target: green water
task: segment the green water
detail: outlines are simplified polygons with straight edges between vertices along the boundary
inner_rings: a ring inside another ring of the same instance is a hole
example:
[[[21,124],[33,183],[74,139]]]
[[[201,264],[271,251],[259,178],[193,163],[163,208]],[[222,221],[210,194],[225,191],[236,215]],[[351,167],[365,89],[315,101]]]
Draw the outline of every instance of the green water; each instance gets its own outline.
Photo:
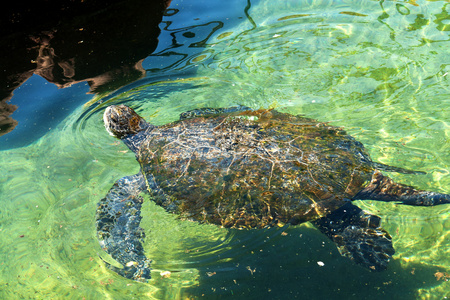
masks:
[[[243,2],[241,14],[246,16],[237,26],[220,28],[206,41],[206,45],[171,68],[153,72],[147,79],[111,97],[100,97],[78,109],[56,128],[29,147],[0,152],[0,246],[0,299],[163,299],[216,298],[259,299],[263,298],[342,299],[442,299],[450,297],[450,282],[434,277],[437,271],[450,273],[450,205],[434,207],[412,207],[372,201],[356,201],[357,205],[382,217],[384,228],[392,235],[396,252],[387,272],[370,273],[340,256],[335,246],[309,224],[288,228],[275,228],[258,231],[225,230],[212,226],[180,221],[148,201],[144,204],[142,225],[147,235],[144,246],[147,256],[153,260],[152,279],[147,285],[127,280],[106,269],[100,257],[109,259],[101,250],[96,237],[94,217],[97,203],[119,177],[137,173],[139,167],[130,151],[105,132],[101,118],[104,108],[109,104],[126,102],[152,123],[158,125],[175,120],[181,111],[205,106],[222,107],[239,104],[256,108],[271,107],[294,114],[301,114],[342,127],[364,144],[375,161],[426,172],[426,175],[389,174],[398,181],[429,190],[450,194],[449,162],[450,117],[450,4],[446,1],[273,1]],[[171,271],[170,278],[161,277],[160,272]]]

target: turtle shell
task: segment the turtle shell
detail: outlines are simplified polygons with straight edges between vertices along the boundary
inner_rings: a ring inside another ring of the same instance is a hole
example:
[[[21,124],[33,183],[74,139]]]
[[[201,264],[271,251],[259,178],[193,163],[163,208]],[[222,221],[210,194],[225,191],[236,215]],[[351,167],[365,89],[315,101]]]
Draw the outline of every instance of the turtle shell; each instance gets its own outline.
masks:
[[[361,143],[346,134],[344,130],[310,119],[270,110],[239,112],[186,119],[148,130],[146,137],[136,154],[153,200],[171,212],[178,213],[184,218],[230,227],[245,228],[260,228],[281,223],[296,224],[321,217],[340,207],[355,196],[370,180],[374,170],[369,156]]]

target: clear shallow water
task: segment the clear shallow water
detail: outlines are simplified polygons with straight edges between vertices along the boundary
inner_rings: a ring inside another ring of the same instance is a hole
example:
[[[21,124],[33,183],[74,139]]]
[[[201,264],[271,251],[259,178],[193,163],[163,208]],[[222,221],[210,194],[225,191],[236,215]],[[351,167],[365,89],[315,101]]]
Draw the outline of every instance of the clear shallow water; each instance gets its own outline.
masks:
[[[143,66],[149,70],[147,77],[108,96],[96,97],[75,111],[35,143],[23,148],[0,152],[0,194],[2,200],[0,210],[0,299],[26,298],[127,299],[148,297],[160,299],[213,298],[256,298],[369,299],[442,299],[449,296],[450,283],[435,278],[436,271],[450,272],[450,209],[449,205],[429,208],[413,207],[370,201],[358,201],[357,205],[382,217],[384,228],[391,233],[397,253],[386,272],[370,273],[341,257],[333,244],[310,225],[254,231],[225,230],[212,226],[180,221],[148,201],[144,204],[142,225],[147,235],[144,246],[153,263],[153,279],[147,284],[131,282],[105,269],[99,255],[107,259],[97,243],[94,217],[97,202],[120,177],[139,172],[133,153],[105,132],[101,118],[104,108],[109,104],[126,103],[136,108],[144,118],[157,125],[176,120],[181,111],[205,106],[222,107],[239,104],[256,108],[273,107],[286,112],[301,114],[344,127],[367,147],[373,159],[380,162],[427,172],[427,176],[389,174],[397,180],[420,188],[450,193],[449,159],[450,57],[449,53],[450,5],[445,1],[386,2],[370,1],[234,1],[226,10],[220,2],[194,6],[193,1],[172,1],[173,11],[163,20],[161,42],[155,54],[144,60]],[[171,271],[169,279],[159,276],[164,271]]]

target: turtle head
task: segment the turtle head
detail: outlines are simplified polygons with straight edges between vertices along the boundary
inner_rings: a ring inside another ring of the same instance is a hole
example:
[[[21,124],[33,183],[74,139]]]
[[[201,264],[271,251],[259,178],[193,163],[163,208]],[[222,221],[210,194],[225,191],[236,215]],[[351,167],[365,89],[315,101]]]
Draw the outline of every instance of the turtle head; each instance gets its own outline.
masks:
[[[107,107],[103,116],[103,118],[106,130],[113,136],[121,139],[130,135],[133,135],[145,129],[149,126],[147,122],[141,117],[132,109],[124,105],[112,105]]]

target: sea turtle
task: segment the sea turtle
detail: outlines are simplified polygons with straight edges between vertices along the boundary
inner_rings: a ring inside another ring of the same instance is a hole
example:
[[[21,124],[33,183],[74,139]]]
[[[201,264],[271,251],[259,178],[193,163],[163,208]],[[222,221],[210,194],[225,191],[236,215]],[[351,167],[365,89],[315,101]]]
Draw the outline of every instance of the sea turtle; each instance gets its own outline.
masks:
[[[155,126],[148,123],[132,109],[124,105],[107,107],[103,117],[106,129],[112,135],[120,139],[135,153],[141,168],[139,174],[120,178],[99,203],[96,216],[98,237],[102,248],[124,267],[115,267],[107,263],[109,267],[124,277],[143,282],[150,278],[150,260],[145,256],[141,241],[145,236],[140,226],[141,192],[146,191],[150,193],[150,198],[169,212],[179,214],[181,218],[215,224],[228,228],[262,228],[283,224],[295,224],[310,221],[323,233],[335,242],[341,254],[348,257],[358,264],[375,271],[384,270],[394,252],[390,235],[380,227],[380,217],[367,213],[350,202],[356,199],[367,199],[398,202],[403,204],[427,206],[450,203],[450,195],[418,190],[412,187],[400,184],[381,174],[379,170],[412,173],[416,172],[372,162],[363,145],[340,128],[308,118],[266,109],[254,110],[244,107],[198,109],[181,114],[180,120],[163,126]]]

